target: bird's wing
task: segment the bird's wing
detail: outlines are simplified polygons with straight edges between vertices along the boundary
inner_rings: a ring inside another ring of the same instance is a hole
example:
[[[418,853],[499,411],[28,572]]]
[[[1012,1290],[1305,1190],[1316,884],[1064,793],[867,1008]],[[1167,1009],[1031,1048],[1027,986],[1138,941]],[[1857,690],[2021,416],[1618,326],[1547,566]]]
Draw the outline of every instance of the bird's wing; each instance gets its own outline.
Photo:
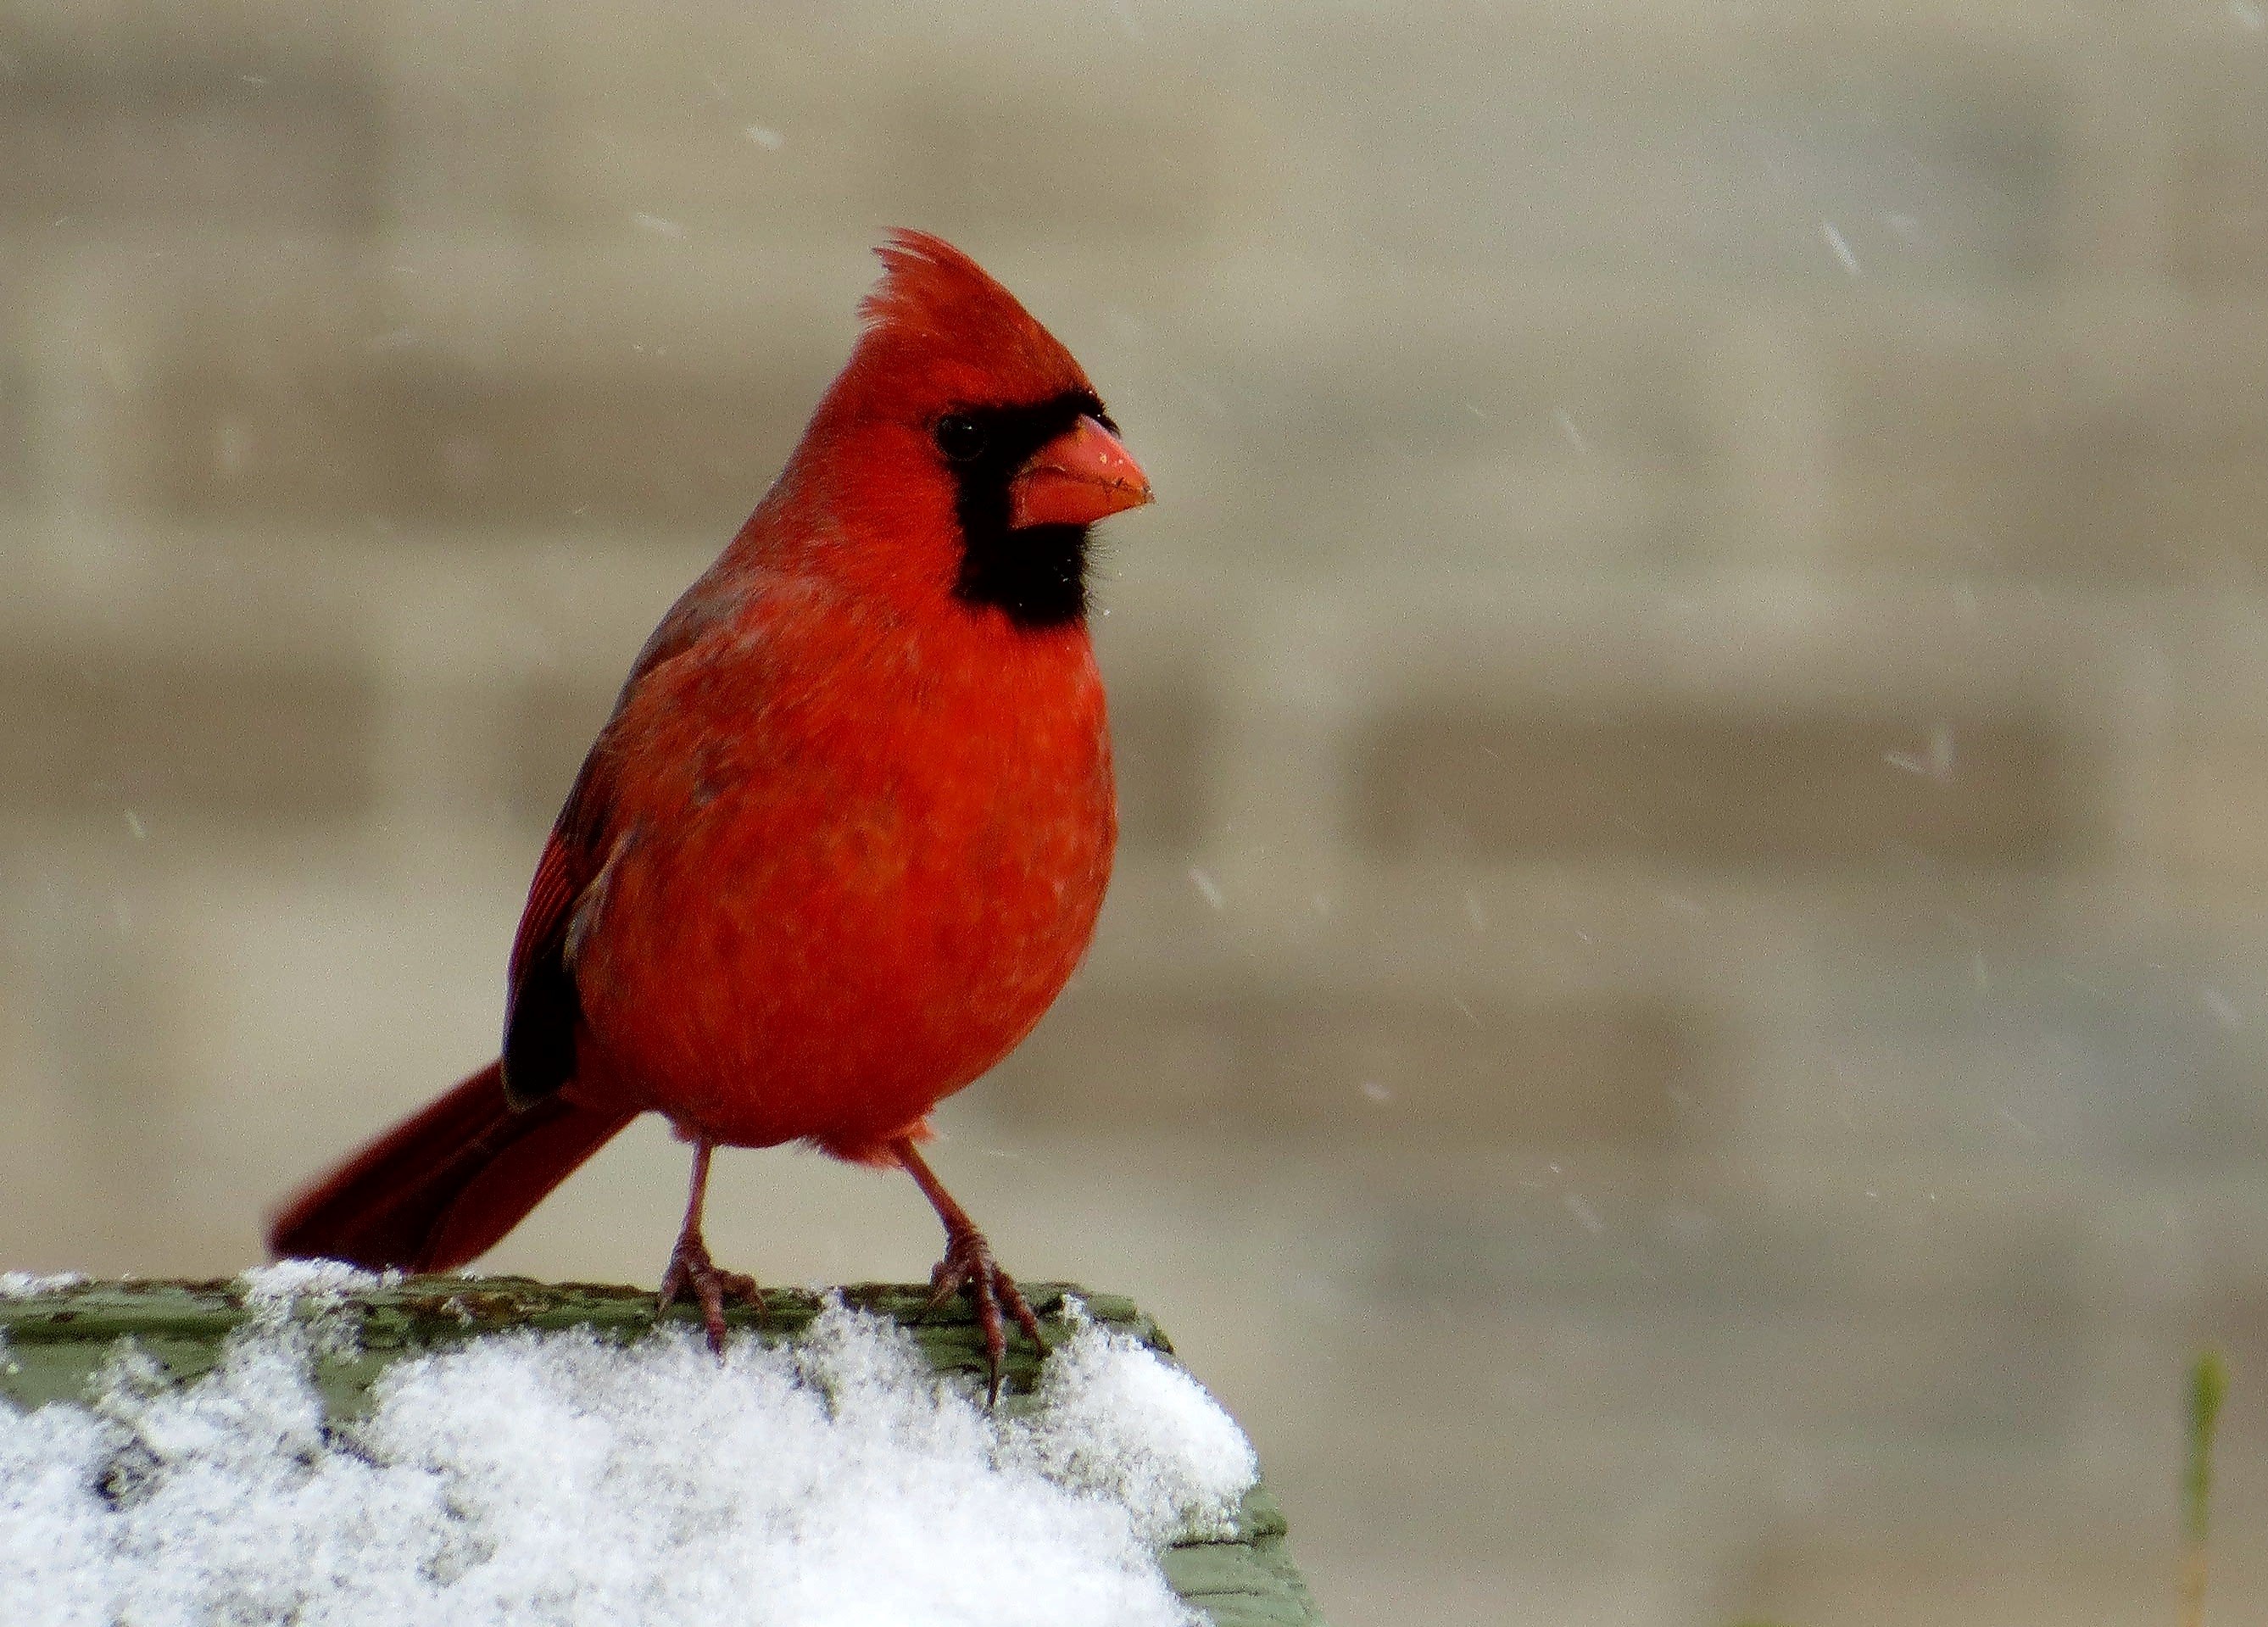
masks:
[[[605,736],[586,759],[547,843],[530,890],[511,954],[503,1057],[503,1076],[508,1100],[522,1108],[550,1095],[573,1078],[580,1009],[569,947],[578,914],[603,873],[609,851]]]
[[[729,622],[744,590],[715,568],[682,595],[642,648],[618,697],[614,716],[586,758],[548,842],[530,890],[511,957],[503,1066],[507,1099],[522,1108],[556,1092],[574,1077],[580,1007],[573,968],[581,932],[602,902],[608,868],[629,836],[615,828],[614,785],[616,726],[637,690]]]

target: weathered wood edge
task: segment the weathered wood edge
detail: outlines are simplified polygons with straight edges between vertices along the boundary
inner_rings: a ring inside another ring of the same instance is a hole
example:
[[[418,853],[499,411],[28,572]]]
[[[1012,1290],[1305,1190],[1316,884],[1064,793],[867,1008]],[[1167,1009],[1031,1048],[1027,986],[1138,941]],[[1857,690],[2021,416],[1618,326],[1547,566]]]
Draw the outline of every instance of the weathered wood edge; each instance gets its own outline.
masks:
[[[263,1317],[287,1316],[350,1335],[316,1341],[313,1379],[334,1419],[358,1416],[379,1374],[393,1359],[508,1330],[585,1329],[601,1336],[633,1340],[657,1325],[652,1293],[617,1285],[449,1275],[411,1277],[343,1294],[261,1302],[239,1280],[86,1282],[0,1300],[0,1398],[20,1408],[88,1400],[122,1340],[169,1382],[189,1382],[217,1366],[229,1335]],[[1321,1619],[1285,1544],[1285,1520],[1263,1483],[1247,1496],[1233,1540],[1179,1545],[1164,1555],[1164,1569],[1177,1592],[1219,1627],[1321,1627]],[[899,1323],[939,1372],[982,1374],[981,1338],[968,1305],[957,1299],[926,1315],[926,1286],[865,1284],[836,1289],[846,1303]],[[1065,1300],[1075,1296],[1089,1318],[1170,1357],[1173,1347],[1155,1321],[1128,1299],[1064,1283],[1024,1285],[1027,1296],[1053,1340],[1070,1332]],[[768,1289],[764,1312],[735,1307],[727,1321],[772,1340],[792,1340],[817,1317],[826,1295],[808,1290]],[[1040,1358],[1021,1340],[1012,1342],[1004,1376],[1003,1408],[1027,1408]],[[680,1305],[661,1321],[695,1325],[696,1314]]]
[[[262,1315],[286,1314],[303,1322],[337,1319],[354,1334],[346,1349],[318,1351],[315,1379],[335,1417],[353,1417],[364,1404],[372,1379],[394,1358],[510,1329],[586,1329],[605,1337],[637,1338],[657,1324],[652,1293],[624,1286],[453,1275],[403,1277],[389,1285],[262,1306],[239,1280],[93,1282],[0,1301],[0,1336],[11,1347],[13,1372],[0,1371],[0,1393],[21,1405],[84,1397],[85,1386],[116,1339],[128,1338],[177,1382],[193,1380],[217,1366],[226,1335]],[[924,1316],[929,1291],[914,1285],[866,1284],[836,1289],[846,1302],[899,1323],[939,1372],[980,1373],[983,1359],[973,1314],[957,1299]],[[1065,1296],[1077,1295],[1090,1318],[1169,1355],[1172,1346],[1152,1320],[1124,1298],[1062,1284],[1039,1284],[1025,1291],[1040,1316],[1064,1331]],[[727,1323],[769,1337],[792,1339],[817,1317],[824,1295],[804,1289],[771,1289],[762,1312],[739,1306],[727,1310]],[[1003,1388],[1011,1399],[1028,1395],[1040,1358],[1020,1339],[1010,1344]],[[680,1304],[660,1321],[697,1326],[697,1312]]]

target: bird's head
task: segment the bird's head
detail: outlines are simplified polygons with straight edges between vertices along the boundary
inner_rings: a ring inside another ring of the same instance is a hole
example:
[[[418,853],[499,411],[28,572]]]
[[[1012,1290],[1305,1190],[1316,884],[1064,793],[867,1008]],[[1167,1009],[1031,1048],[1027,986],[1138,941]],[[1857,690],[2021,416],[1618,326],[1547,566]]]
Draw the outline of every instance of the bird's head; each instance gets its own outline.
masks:
[[[933,598],[940,586],[966,609],[998,613],[1027,629],[1077,625],[1086,615],[1088,527],[1105,517],[1151,501],[1150,486],[1077,361],[1006,290],[954,247],[930,234],[901,230],[878,250],[886,275],[861,307],[865,328],[850,360],[818,409],[790,474],[797,485],[814,481],[855,557],[836,559],[869,585]]]

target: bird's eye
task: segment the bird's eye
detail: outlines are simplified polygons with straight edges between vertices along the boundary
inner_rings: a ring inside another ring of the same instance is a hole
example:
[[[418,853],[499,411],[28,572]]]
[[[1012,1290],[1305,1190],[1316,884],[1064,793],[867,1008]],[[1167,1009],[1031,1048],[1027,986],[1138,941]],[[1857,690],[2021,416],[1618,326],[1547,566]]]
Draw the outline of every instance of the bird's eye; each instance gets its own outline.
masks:
[[[954,462],[968,462],[981,455],[986,447],[985,430],[971,417],[956,414],[941,417],[935,425],[934,438],[939,448],[948,460]]]

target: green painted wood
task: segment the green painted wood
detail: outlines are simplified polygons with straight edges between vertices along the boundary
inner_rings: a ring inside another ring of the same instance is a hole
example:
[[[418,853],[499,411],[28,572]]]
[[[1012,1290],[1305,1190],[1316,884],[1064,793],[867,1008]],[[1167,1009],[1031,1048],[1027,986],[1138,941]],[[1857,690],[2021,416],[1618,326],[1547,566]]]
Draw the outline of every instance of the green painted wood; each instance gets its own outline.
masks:
[[[217,1366],[226,1335],[261,1314],[238,1281],[90,1283],[0,1300],[0,1398],[20,1407],[88,1399],[92,1383],[123,1339],[174,1383],[193,1380]],[[334,1417],[353,1417],[366,1406],[372,1381],[391,1360],[510,1329],[583,1329],[628,1341],[655,1326],[653,1294],[624,1286],[453,1276],[413,1277],[330,1302],[353,1319],[355,1339],[319,1345],[313,1377]],[[1321,1618],[1285,1545],[1285,1520],[1264,1483],[1248,1494],[1233,1540],[1182,1544],[1166,1553],[1164,1567],[1174,1588],[1219,1627],[1321,1627]],[[970,1308],[958,1299],[926,1315],[926,1287],[862,1284],[840,1290],[848,1303],[899,1323],[938,1370],[982,1375],[982,1344]],[[1090,1318],[1169,1356],[1173,1347],[1155,1321],[1127,1299],[1064,1284],[1024,1285],[1027,1299],[1054,1336],[1068,1333],[1064,1301],[1075,1294]],[[777,1340],[796,1339],[819,1314],[821,1296],[804,1290],[769,1289],[764,1314],[740,1307],[727,1312],[727,1321]],[[1005,1371],[1002,1409],[1025,1409],[1040,1360],[1022,1339],[1013,1340]],[[289,1312],[304,1319],[325,1314],[318,1301],[300,1300]],[[664,1320],[696,1323],[696,1312],[679,1305]]]

